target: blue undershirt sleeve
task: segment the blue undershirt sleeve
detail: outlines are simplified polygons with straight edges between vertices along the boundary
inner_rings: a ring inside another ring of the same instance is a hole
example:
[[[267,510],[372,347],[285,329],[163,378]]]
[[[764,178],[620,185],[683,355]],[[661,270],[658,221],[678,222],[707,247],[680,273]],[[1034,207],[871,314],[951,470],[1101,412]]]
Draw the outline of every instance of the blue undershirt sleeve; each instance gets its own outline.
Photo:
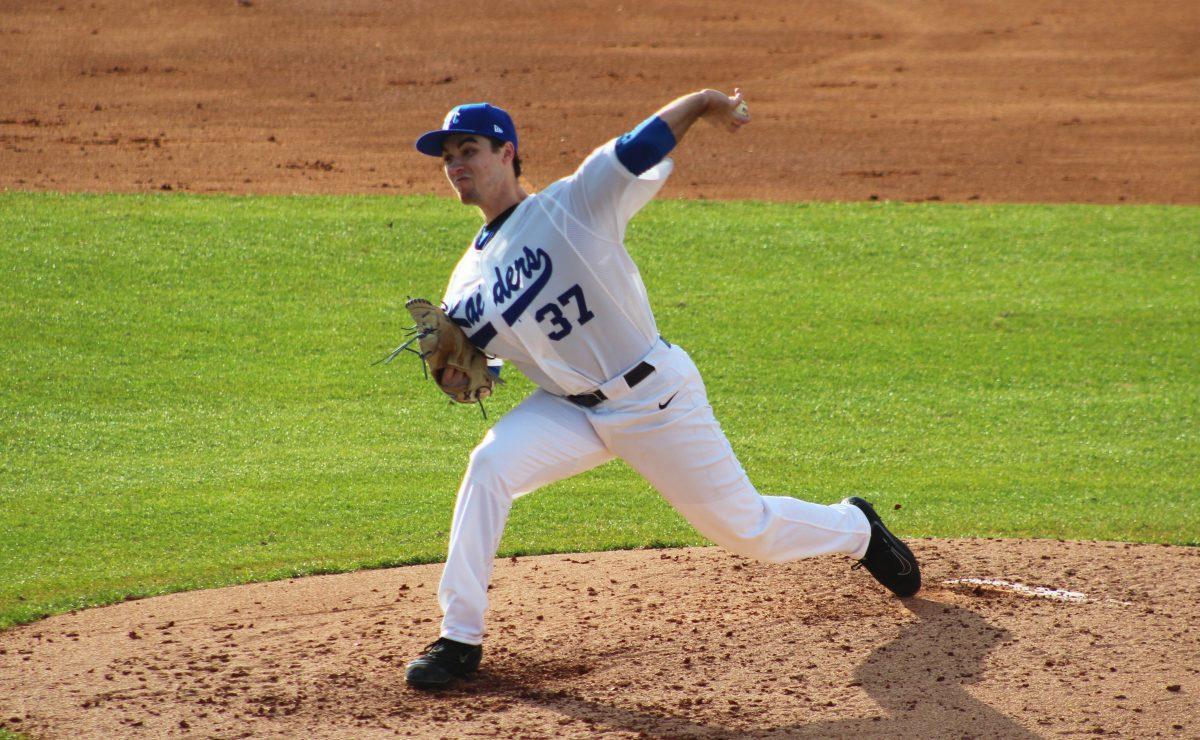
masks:
[[[676,144],[676,140],[669,126],[656,114],[639,124],[636,128],[616,139],[615,152],[618,159],[632,174],[639,176],[663,160]]]

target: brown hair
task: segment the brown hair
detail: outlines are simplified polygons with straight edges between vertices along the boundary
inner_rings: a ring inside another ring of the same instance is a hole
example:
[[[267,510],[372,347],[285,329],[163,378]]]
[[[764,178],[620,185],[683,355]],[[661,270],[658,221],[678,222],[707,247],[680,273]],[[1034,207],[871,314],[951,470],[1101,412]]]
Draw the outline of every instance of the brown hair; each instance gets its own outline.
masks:
[[[522,172],[520,155],[514,154],[513,165],[514,175],[519,180]],[[491,143],[492,152],[498,152],[502,147],[504,142],[496,138],[488,137]]]

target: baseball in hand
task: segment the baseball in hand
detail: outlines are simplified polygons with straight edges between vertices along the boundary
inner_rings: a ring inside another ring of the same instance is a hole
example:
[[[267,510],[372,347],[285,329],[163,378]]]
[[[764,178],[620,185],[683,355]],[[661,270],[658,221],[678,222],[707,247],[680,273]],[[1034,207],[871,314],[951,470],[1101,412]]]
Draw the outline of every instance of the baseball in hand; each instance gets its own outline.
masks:
[[[748,108],[747,104],[744,100],[739,103],[735,109],[736,113],[741,116],[748,116]]]

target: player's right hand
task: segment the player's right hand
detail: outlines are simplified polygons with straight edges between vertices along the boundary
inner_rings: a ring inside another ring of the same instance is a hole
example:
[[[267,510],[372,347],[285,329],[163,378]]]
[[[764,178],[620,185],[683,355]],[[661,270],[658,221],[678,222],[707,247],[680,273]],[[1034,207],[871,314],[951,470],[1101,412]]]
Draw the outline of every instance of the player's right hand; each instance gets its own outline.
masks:
[[[743,94],[740,88],[735,88],[734,95],[730,96],[714,91],[716,95],[715,105],[710,105],[708,116],[711,122],[733,133],[737,132],[741,127],[750,122],[751,118],[748,109],[745,105]]]

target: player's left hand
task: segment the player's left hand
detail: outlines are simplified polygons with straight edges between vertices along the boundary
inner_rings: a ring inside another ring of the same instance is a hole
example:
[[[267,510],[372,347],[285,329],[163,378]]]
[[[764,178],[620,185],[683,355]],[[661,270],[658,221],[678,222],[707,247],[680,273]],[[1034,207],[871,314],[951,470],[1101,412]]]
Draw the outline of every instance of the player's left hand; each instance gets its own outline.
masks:
[[[446,366],[443,370],[439,380],[439,384],[442,389],[450,395],[454,395],[458,392],[468,387],[470,380],[469,376],[464,372],[453,367]]]
[[[486,356],[469,341],[462,329],[449,318],[443,308],[423,299],[409,299],[404,306],[416,322],[410,333],[410,339],[379,362],[388,362],[405,350],[418,354],[442,392],[458,403],[475,403],[489,396],[495,384],[502,382],[488,367]],[[418,343],[420,351],[409,348],[414,342]]]

